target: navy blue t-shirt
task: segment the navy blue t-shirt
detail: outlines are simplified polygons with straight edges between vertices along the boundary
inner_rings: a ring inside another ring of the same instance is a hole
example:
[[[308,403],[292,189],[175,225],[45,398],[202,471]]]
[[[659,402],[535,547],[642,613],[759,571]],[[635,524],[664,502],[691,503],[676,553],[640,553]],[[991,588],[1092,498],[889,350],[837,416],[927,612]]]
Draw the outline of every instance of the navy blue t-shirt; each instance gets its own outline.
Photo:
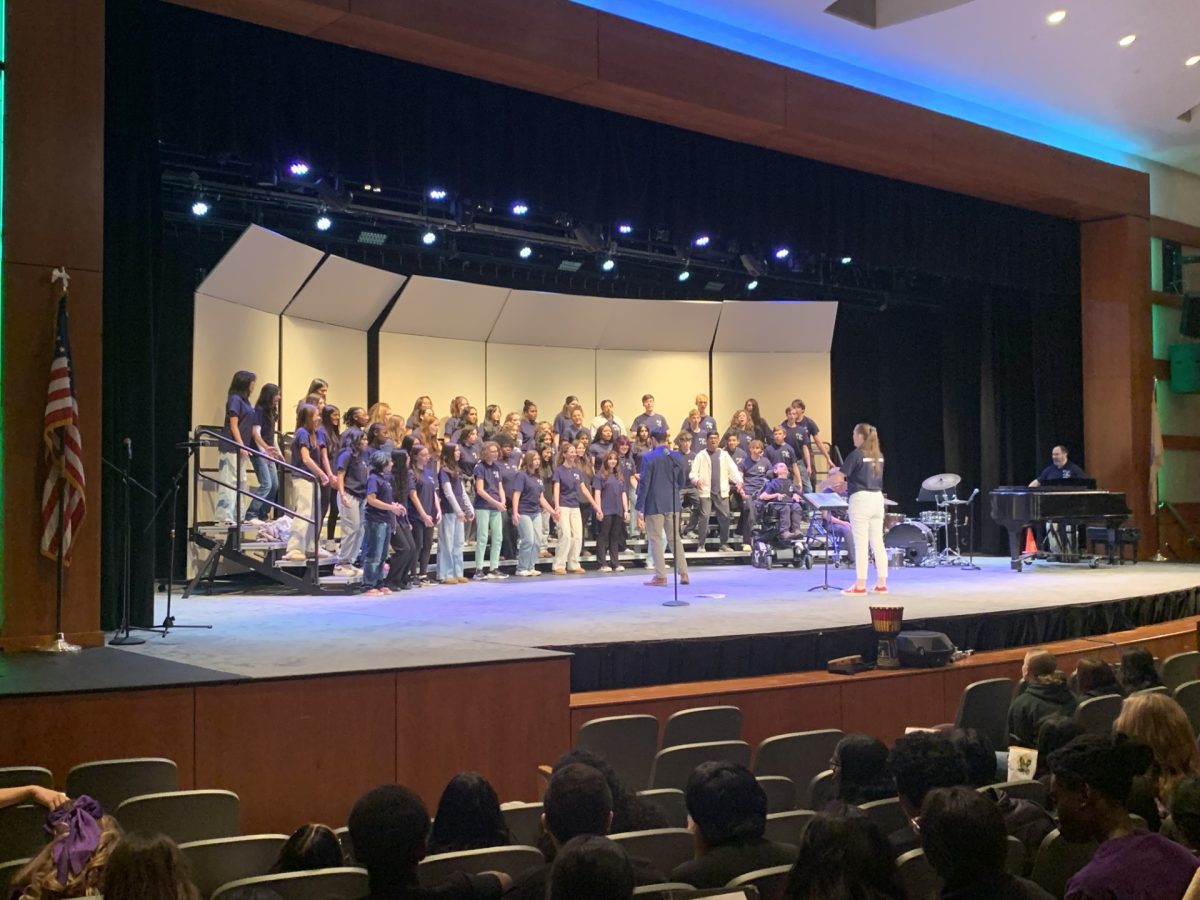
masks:
[[[391,477],[382,473],[372,473],[368,477],[366,487],[367,495],[374,494],[379,501],[386,503],[393,503],[393,486]],[[366,521],[370,523],[395,525],[395,513],[390,510],[379,509],[368,503],[366,507]]]
[[[500,500],[501,486],[501,478],[499,465],[480,462],[474,466],[473,475],[474,479],[483,481],[484,490],[496,500]],[[493,510],[497,508],[477,493],[474,499],[474,508],[478,510]]]
[[[780,494],[784,494],[789,500],[793,494],[799,493],[793,480],[788,477],[774,477],[766,484],[760,493]]]
[[[766,446],[764,453],[765,457],[771,461],[773,465],[779,462],[784,462],[790,470],[796,459],[796,452],[787,444],[785,443],[779,447],[773,444]]]
[[[220,449],[225,452],[234,452],[240,448],[233,442],[233,435],[231,427],[231,418],[236,417],[242,445],[254,446],[252,438],[252,429],[254,417],[254,407],[244,398],[238,394],[230,394],[227,401],[222,434],[231,441],[221,443]]]
[[[645,425],[652,436],[656,433],[660,433],[667,434],[669,430],[666,418],[657,413],[647,414],[644,413],[637,416],[633,422],[632,429],[635,434],[641,425]]]
[[[518,514],[534,516],[541,512],[541,500],[545,488],[544,479],[539,475],[531,475],[527,472],[521,471],[515,477],[512,487],[514,494],[519,492],[518,505]]]
[[[740,468],[742,464],[749,458],[748,452],[740,446],[731,451],[730,452],[727,448],[726,451],[733,459],[736,465]]]
[[[1068,460],[1061,469],[1053,464],[1046,467],[1038,476],[1037,480],[1043,484],[1057,480],[1072,478],[1081,479],[1088,477],[1079,466]]]
[[[436,481],[431,469],[424,469],[411,474],[410,483],[410,491],[415,493],[424,513],[437,521],[437,509],[435,505]],[[415,522],[419,520],[419,513],[411,498],[406,498],[410,519]]]
[[[878,474],[870,460],[865,458],[860,448],[856,448],[846,456],[841,467],[841,471],[845,477],[848,487],[848,494],[851,495],[860,491],[882,491],[883,457],[878,457]]]
[[[531,422],[526,418],[522,418],[519,427],[519,431],[522,443],[522,448],[527,451],[534,449],[536,427],[536,422]]]
[[[245,423],[239,418],[239,428],[247,445],[259,449],[253,438],[253,427],[258,426],[261,440],[269,447],[273,447],[275,443],[276,424],[273,417],[267,415],[269,411],[255,407],[251,421]],[[273,420],[268,422],[268,417]]]
[[[341,451],[337,459],[336,466],[336,472],[345,472],[344,479],[345,492],[361,500],[366,496],[369,471],[365,453],[359,453],[348,448]]]
[[[464,513],[468,511],[461,478],[452,476],[448,470],[443,469],[438,472],[438,477],[439,489],[444,497],[444,485],[451,484],[451,491],[455,499]],[[446,501],[448,507],[447,512],[453,514],[453,509],[449,505],[448,501]]]
[[[740,467],[743,473],[745,490],[752,497],[757,497],[769,479],[773,478],[772,471],[773,466],[764,454],[756,461],[748,457],[741,463]]]
[[[718,427],[714,417],[705,415],[700,417],[694,428],[690,417],[683,423],[682,429],[690,432],[694,435],[698,437],[701,443],[705,441],[708,433],[717,431]]]
[[[600,493],[600,502],[601,510],[605,516],[614,515],[621,515],[623,511],[622,498],[625,493],[625,485],[619,478],[609,475],[596,475],[594,482],[594,489]]]
[[[553,481],[560,485],[559,496],[559,506],[565,508],[579,508],[580,502],[579,487],[583,479],[583,474],[579,466],[569,466],[561,465],[554,468]]]
[[[638,465],[637,460],[631,449],[628,454],[618,454],[619,467],[626,484],[629,485],[631,477],[638,473]]]
[[[562,439],[572,443],[582,436],[590,442],[591,438],[591,431],[587,426],[582,424],[577,426],[574,423],[568,422],[560,433],[562,437]]]
[[[313,463],[320,466],[320,459],[316,437],[304,427],[300,427],[295,431],[291,448],[291,464],[297,467],[304,468],[306,472],[310,471],[304,465],[301,455],[301,447],[309,448],[310,458]]]

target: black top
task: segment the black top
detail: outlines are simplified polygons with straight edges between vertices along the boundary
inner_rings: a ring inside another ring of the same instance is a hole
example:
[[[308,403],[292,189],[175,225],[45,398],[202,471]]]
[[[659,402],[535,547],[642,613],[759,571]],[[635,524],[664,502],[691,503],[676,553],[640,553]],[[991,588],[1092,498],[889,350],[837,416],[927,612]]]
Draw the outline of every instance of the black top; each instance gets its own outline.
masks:
[[[990,875],[976,882],[952,889],[944,888],[940,896],[943,900],[1050,900],[1053,896],[1034,882],[1005,873]]]
[[[1062,479],[1087,479],[1086,474],[1079,466],[1068,460],[1061,469],[1053,464],[1048,466],[1038,475],[1037,480],[1042,484]]]
[[[387,888],[373,889],[365,900],[498,900],[502,892],[501,882],[491,874],[469,875],[462,873],[455,873],[433,886],[425,887],[420,885],[415,874],[405,883]]]
[[[777,843],[761,838],[726,844],[711,849],[699,858],[679,865],[671,873],[670,881],[690,884],[697,888],[713,888],[725,886],[733,879],[748,872],[766,868],[794,863],[797,857],[797,848],[790,844]]]
[[[1024,682],[1019,686],[1017,695],[1010,704],[1008,716],[1008,732],[1017,739],[1021,746],[1036,747],[1037,729],[1039,722],[1048,715],[1058,714],[1072,716],[1078,703],[1063,677],[1044,682]]]
[[[504,896],[506,900],[546,900],[552,867],[550,863],[526,872],[516,878],[514,885]],[[666,883],[669,879],[648,860],[637,857],[629,857],[637,886]]]
[[[862,491],[882,491],[883,456],[878,458],[878,474],[872,461],[864,457],[861,448],[856,448],[846,456],[841,467],[841,471],[847,482],[849,495]]]

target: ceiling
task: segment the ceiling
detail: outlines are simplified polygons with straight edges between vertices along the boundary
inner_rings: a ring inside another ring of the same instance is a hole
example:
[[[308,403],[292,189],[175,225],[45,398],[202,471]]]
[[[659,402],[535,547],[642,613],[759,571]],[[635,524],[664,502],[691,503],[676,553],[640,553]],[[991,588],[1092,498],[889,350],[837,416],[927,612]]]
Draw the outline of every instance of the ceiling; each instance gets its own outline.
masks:
[[[1133,155],[1200,173],[1200,108],[1187,123],[1178,116],[1200,106],[1200,65],[1185,67],[1185,60],[1200,53],[1200,2],[1196,0],[927,0],[840,0],[858,10],[878,8],[878,21],[896,23],[874,29],[826,12],[833,0],[573,0],[581,4],[1078,153],[1136,167]],[[1068,11],[1062,24],[1049,25],[1046,16],[1059,8]],[[1133,45],[1122,49],[1117,42],[1128,33],[1138,35]]]

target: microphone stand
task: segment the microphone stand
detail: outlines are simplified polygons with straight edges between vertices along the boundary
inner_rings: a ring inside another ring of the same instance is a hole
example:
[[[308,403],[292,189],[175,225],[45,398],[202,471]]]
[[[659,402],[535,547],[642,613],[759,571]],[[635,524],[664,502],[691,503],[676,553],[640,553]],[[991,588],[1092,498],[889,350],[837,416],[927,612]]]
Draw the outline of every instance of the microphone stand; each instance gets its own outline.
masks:
[[[123,521],[122,525],[123,539],[122,603],[121,622],[108,643],[117,646],[136,645],[145,643],[144,639],[130,634],[131,630],[162,632],[152,628],[135,627],[131,625],[131,538],[130,485],[135,486],[152,498],[157,499],[155,493],[130,475],[129,469],[132,458],[131,444],[126,443],[127,455],[124,468],[118,467],[102,456],[102,463],[116,473],[123,483]]]
[[[969,561],[965,562],[960,562],[959,569],[965,571],[980,571],[980,567],[974,563],[975,535],[975,516],[973,512],[973,507],[974,501],[979,493],[979,488],[976,487],[968,499],[967,506],[970,527],[969,532],[970,548]]]

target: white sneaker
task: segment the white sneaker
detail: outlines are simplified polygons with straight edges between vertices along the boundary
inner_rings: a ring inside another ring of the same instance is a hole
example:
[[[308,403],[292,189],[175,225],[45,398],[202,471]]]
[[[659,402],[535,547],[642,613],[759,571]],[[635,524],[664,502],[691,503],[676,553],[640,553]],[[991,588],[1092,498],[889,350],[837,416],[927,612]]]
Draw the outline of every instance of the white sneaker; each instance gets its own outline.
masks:
[[[346,577],[355,577],[358,573],[353,566],[338,564],[340,565],[335,565],[333,573],[335,576]]]
[[[605,565],[600,567],[598,571],[604,573],[612,572],[614,570],[609,566]]]
[[[518,569],[514,574],[518,577],[530,577],[534,575],[534,570],[522,570]]]
[[[742,546],[742,552],[751,552],[752,548],[750,544],[744,543]]]
[[[706,547],[702,544],[697,547],[697,549],[693,552],[697,555],[705,555],[707,552]]]
[[[542,571],[535,569],[532,570],[529,570],[528,574],[532,577],[540,577],[543,573]]]
[[[283,560],[295,562],[304,562],[306,558],[305,554],[301,551],[297,550],[293,550],[288,552],[280,558]]]
[[[484,577],[488,580],[498,581],[507,579],[509,575],[498,571],[491,571]]]
[[[616,572],[621,572],[625,571],[625,567],[622,565],[617,565],[614,570]]]

